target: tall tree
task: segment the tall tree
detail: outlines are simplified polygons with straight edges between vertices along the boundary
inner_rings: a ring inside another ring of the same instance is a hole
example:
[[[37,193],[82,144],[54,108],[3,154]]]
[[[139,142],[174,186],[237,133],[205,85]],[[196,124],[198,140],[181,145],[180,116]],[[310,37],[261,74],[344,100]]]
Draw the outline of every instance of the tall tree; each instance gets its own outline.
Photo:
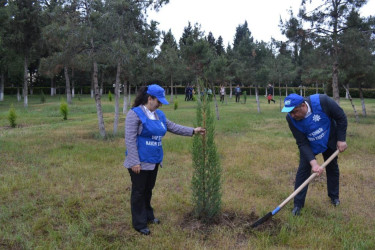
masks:
[[[251,38],[251,42],[253,42],[253,38],[251,37],[251,33],[248,27],[248,24],[246,20],[244,23],[245,24],[239,25],[237,26],[234,40],[233,45],[233,49],[236,50],[237,48],[243,40],[244,39],[248,39],[250,36]]]
[[[65,89],[67,101],[68,104],[72,104],[72,97],[73,89],[71,85],[71,76],[73,73],[73,67],[77,65],[77,56],[81,51],[85,49],[81,22],[82,20],[79,11],[79,6],[77,2],[73,1],[64,4],[52,1],[46,10],[47,20],[48,24],[43,29],[43,39],[44,39],[48,49],[48,56],[44,58],[41,65],[44,73],[51,77],[57,72],[55,71],[63,70],[65,81]],[[51,93],[52,95],[54,91],[52,88]]]
[[[33,55],[36,51],[41,32],[40,22],[40,18],[41,8],[38,0],[15,0],[9,2],[12,17],[10,25],[12,32],[10,35],[10,39],[14,47],[23,57],[23,67],[24,71],[23,82],[23,87],[24,107],[28,107],[28,68]]]
[[[163,32],[163,41],[161,45],[161,50],[157,60],[161,65],[163,74],[166,82],[170,82],[171,93],[170,94],[170,102],[173,102],[173,83],[175,79],[176,81],[177,75],[181,72],[180,68],[181,62],[179,55],[177,44],[170,29],[167,33]]]
[[[231,63],[235,70],[235,81],[245,85],[249,86],[255,82],[255,76],[256,70],[255,65],[256,61],[255,56],[256,58],[256,46],[253,38],[250,31],[247,26],[246,20],[243,25],[239,25],[236,30],[235,38],[233,48],[233,53],[227,53],[233,57],[232,63]],[[259,87],[256,84],[256,95]]]
[[[100,18],[103,13],[103,6],[102,2],[97,1],[93,0],[81,0],[80,4],[82,11],[82,15],[84,19],[84,23],[83,26],[87,36],[87,40],[86,42],[88,55],[90,59],[92,67],[92,80],[93,84],[96,107],[98,120],[99,132],[103,139],[106,135],[105,126],[103,116],[100,91],[98,77],[98,61],[101,55],[100,52],[105,38],[101,36],[100,32]]]
[[[343,85],[346,84],[345,90],[349,91],[349,84],[351,83],[357,85],[359,90],[362,107],[362,115],[366,118],[366,109],[362,87],[365,86],[366,81],[373,72],[374,64],[374,59],[373,55],[375,47],[375,43],[371,36],[373,31],[370,26],[374,24],[374,18],[365,19],[360,17],[358,12],[353,9],[348,18],[346,24],[348,28],[344,31],[340,37],[340,49],[342,52],[339,56],[344,77],[343,78]],[[354,105],[353,106],[354,112],[356,113]]]
[[[221,56],[222,55],[226,52],[225,51],[223,44],[223,40],[221,36],[220,35],[216,41],[216,42],[215,46],[217,55]]]
[[[203,33],[200,29],[200,25],[196,24],[192,30],[189,22],[189,26],[185,28],[184,33],[180,40],[180,45],[181,55],[186,65],[188,71],[195,77],[197,84],[198,88],[200,87],[198,83],[198,79],[203,77],[204,71],[208,66],[211,60],[212,54],[212,50],[207,40],[203,38]]]
[[[9,12],[9,6],[7,5],[7,1],[3,0],[1,1],[0,2],[0,101],[3,101],[4,99],[5,75],[6,70],[7,72],[7,62],[9,59],[9,48],[8,48],[6,43],[5,42],[5,37],[7,33],[7,29],[5,28],[9,26],[10,17]]]
[[[312,1],[302,0],[300,15],[306,21],[310,22],[311,30],[316,36],[325,37],[329,39],[331,43],[331,54],[333,63],[332,70],[332,82],[333,98],[338,104],[340,100],[339,91],[338,77],[339,71],[339,35],[347,28],[346,23],[347,17],[352,9],[358,9],[365,4],[368,0],[324,0],[322,4],[312,10],[307,11],[306,9],[309,8]]]

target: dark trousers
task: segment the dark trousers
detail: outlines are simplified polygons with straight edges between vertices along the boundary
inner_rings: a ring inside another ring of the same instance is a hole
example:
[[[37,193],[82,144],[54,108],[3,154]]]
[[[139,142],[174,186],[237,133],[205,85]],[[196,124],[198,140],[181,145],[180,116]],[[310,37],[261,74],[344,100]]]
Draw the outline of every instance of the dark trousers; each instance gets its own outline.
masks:
[[[337,156],[331,162],[331,163],[327,165],[326,170],[327,180],[327,184],[328,196],[332,199],[339,198],[339,168],[337,162]],[[295,186],[296,190],[304,181],[310,177],[311,173],[311,166],[308,160],[306,159],[300,154],[300,164],[296,175]],[[306,195],[308,189],[308,185],[300,191],[294,198],[294,206],[304,207]],[[328,159],[335,151],[331,149],[327,149],[323,154],[324,160]]]
[[[239,102],[240,100],[240,94],[238,93],[239,94],[236,93],[235,97],[236,95],[236,102]]]
[[[158,164],[156,164],[155,170],[146,171],[148,170],[141,170],[139,174],[134,173],[131,169],[128,169],[131,179],[132,183],[131,200],[131,205],[132,221],[133,227],[137,230],[139,230],[147,227],[147,222],[155,219],[152,206],[151,208],[152,189],[154,188],[157,176],[158,168]]]
[[[220,95],[220,102],[224,102],[224,95]]]

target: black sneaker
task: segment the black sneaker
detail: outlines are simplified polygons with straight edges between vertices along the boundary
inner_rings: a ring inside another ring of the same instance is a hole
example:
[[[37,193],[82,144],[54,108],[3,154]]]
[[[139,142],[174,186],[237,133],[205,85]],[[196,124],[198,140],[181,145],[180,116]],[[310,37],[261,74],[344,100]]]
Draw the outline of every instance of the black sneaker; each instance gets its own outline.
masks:
[[[292,211],[293,216],[299,216],[300,214],[301,208],[297,206],[295,206]]]
[[[340,200],[337,198],[333,199],[331,199],[331,203],[336,207],[340,205]]]

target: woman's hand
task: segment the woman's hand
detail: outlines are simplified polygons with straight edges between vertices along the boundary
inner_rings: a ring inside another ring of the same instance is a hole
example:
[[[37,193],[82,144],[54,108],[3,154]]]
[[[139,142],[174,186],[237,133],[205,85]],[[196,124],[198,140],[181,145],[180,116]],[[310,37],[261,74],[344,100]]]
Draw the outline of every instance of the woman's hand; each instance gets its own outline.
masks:
[[[199,134],[204,135],[206,131],[206,129],[199,127],[195,128],[194,129],[194,134]]]
[[[132,167],[131,166],[132,171],[137,174],[139,174],[141,169],[141,166],[140,165],[136,165]]]

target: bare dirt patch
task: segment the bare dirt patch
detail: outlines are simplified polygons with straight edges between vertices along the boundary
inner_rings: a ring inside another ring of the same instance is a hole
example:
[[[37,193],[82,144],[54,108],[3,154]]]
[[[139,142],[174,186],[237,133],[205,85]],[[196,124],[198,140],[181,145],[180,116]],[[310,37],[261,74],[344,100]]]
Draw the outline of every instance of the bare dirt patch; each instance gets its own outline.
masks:
[[[255,228],[251,228],[251,225],[261,217],[252,212],[249,214],[241,213],[230,211],[224,211],[218,216],[214,219],[208,222],[204,222],[200,220],[194,216],[193,212],[190,212],[184,216],[180,226],[183,230],[187,230],[192,232],[209,233],[211,232],[213,227],[217,226],[224,227],[232,229],[240,229],[243,233],[242,237],[250,236],[256,232],[267,232],[271,235],[277,235],[281,228],[281,221],[275,218],[271,218],[262,224]]]

